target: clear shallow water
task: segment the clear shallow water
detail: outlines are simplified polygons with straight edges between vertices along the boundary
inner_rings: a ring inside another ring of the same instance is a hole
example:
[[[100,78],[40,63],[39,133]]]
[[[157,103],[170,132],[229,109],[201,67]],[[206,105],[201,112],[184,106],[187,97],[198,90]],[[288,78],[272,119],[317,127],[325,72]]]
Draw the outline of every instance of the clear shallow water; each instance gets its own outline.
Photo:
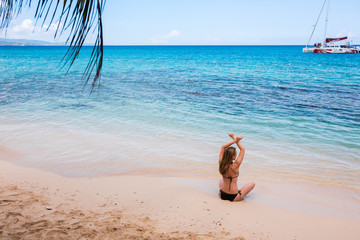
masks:
[[[327,55],[303,54],[300,46],[174,46],[154,47],[131,46],[127,47],[105,47],[105,58],[101,86],[98,91],[91,95],[83,91],[82,72],[87,63],[87,56],[82,56],[66,76],[59,63],[67,48],[59,47],[0,47],[0,144],[4,152],[9,153],[20,164],[46,169],[67,176],[98,176],[133,173],[159,174],[174,176],[217,176],[217,160],[219,148],[223,142],[228,140],[227,133],[231,131],[244,136],[244,144],[247,150],[242,174],[249,177],[275,179],[291,178],[301,182],[307,181],[329,183],[360,190],[360,54],[350,55]]]

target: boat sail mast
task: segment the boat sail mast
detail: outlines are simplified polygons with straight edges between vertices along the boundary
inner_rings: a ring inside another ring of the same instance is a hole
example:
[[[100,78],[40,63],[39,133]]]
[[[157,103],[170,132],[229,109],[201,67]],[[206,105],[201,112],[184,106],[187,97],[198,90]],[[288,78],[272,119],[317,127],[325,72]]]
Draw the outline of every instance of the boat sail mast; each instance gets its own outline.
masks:
[[[309,39],[307,44],[306,47],[307,49],[310,42],[315,30],[321,15],[324,8],[325,4],[327,0],[325,0],[323,4],[320,12],[318,16],[317,20],[315,24],[312,32]],[[326,30],[325,31],[326,33]]]
[[[328,20],[329,10],[330,0],[328,0],[327,11],[326,17],[325,20],[325,26],[324,37],[324,41],[323,46],[326,46],[326,40],[327,28]],[[326,3],[326,0],[325,1]]]

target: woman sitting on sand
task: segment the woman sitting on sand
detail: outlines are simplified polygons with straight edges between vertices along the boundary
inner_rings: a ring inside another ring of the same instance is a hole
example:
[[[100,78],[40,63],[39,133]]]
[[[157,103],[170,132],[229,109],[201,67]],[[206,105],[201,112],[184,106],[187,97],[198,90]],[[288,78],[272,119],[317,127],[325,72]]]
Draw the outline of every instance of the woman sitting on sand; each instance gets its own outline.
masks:
[[[237,183],[237,179],[239,175],[239,168],[243,160],[245,152],[245,148],[241,143],[242,136],[240,134],[235,138],[233,133],[229,133],[228,135],[234,140],[224,144],[223,145],[220,152],[219,161],[219,171],[222,176],[222,178],[219,183],[220,192],[220,196],[222,200],[236,201],[240,201],[254,188],[255,184],[254,182],[247,183],[241,190],[238,190]],[[230,146],[235,142],[240,150],[238,157],[236,158],[237,155],[236,148]]]

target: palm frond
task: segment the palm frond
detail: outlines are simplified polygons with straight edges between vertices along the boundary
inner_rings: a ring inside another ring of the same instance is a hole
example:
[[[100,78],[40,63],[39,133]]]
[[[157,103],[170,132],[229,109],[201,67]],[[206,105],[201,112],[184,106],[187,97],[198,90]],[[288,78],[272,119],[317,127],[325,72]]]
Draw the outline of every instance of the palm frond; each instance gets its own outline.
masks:
[[[50,27],[56,17],[58,17],[58,24],[54,36],[54,38],[62,34],[66,31],[69,31],[69,35],[66,41],[69,47],[63,59],[65,67],[67,64],[70,68],[78,57],[85,41],[91,29],[95,30],[97,35],[90,58],[89,62],[84,72],[85,87],[92,77],[91,91],[93,91],[100,79],[103,59],[103,39],[102,16],[103,11],[106,0],[38,0],[36,6],[35,17],[36,21],[42,20],[42,27],[48,19],[50,19],[48,26]],[[0,29],[6,29],[13,18],[15,16],[19,14],[25,6],[29,8],[35,0],[1,0],[0,4],[0,16],[1,20],[0,25]]]

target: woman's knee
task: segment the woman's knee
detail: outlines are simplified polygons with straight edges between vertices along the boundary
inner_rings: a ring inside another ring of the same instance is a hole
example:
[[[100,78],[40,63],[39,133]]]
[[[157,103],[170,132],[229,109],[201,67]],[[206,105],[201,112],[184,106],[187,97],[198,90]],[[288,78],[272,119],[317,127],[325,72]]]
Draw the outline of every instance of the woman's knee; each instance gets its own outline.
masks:
[[[247,191],[251,191],[255,186],[256,185],[254,181],[247,183],[246,186]]]

